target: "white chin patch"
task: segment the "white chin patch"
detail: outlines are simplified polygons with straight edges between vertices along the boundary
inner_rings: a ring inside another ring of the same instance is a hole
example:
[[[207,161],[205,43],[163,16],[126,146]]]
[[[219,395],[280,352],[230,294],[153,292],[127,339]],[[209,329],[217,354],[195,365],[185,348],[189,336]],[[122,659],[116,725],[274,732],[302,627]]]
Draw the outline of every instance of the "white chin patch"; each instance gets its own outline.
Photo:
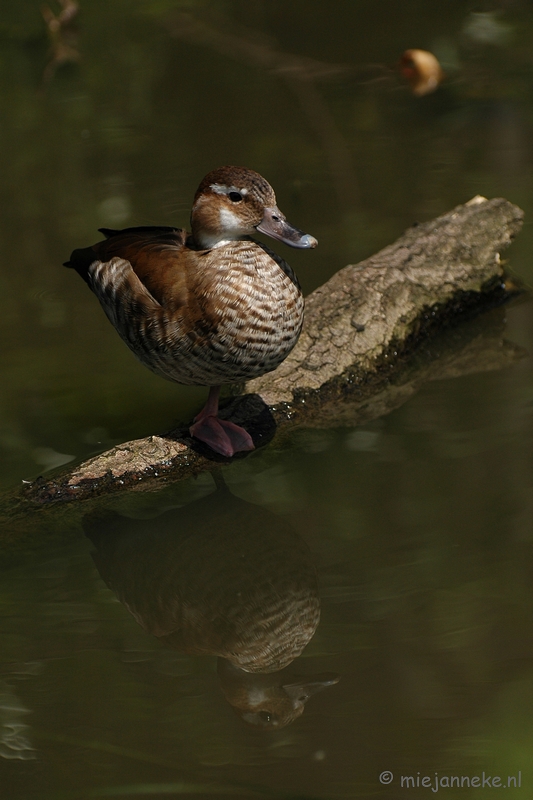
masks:
[[[244,233],[240,217],[229,209],[227,208],[221,208],[219,211],[219,217],[220,227],[223,232],[229,235],[241,235]]]

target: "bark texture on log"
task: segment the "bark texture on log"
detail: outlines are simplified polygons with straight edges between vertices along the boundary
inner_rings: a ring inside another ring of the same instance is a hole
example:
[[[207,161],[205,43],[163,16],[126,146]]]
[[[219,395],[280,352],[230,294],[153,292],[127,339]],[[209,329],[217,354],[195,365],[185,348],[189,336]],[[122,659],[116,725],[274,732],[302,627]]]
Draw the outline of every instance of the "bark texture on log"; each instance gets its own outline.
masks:
[[[480,196],[433,221],[411,228],[395,243],[360,264],[343,268],[307,299],[304,329],[296,348],[276,371],[248,383],[246,390],[259,393],[269,405],[292,400],[294,392],[303,389],[318,391],[347,370],[365,373],[375,369],[377,363],[395,343],[401,349],[424,323],[424,314],[442,314],[448,304],[468,304],[472,292],[479,294],[496,287],[490,283],[503,275],[499,252],[508,245],[521,226],[524,212],[503,199],[486,200]]]
[[[411,227],[397,242],[358,265],[346,266],[307,298],[304,331],[295,349],[277,370],[245,385],[246,396],[235,398],[220,413],[249,429],[257,448],[279,433],[296,425],[323,426],[354,424],[376,417],[404,402],[424,380],[481,369],[497,368],[518,358],[520,349],[502,341],[501,329],[494,337],[472,336],[443,361],[438,353],[413,369],[408,357],[421,341],[450,322],[506,301],[512,292],[505,284],[499,255],[522,227],[523,212],[505,199],[476,198],[431,222]],[[190,438],[186,426],[172,432],[123,444],[76,467],[62,470],[54,478],[37,480],[25,490],[25,500],[39,504],[93,497],[140,483],[147,488],[171,473],[174,480],[192,476],[227,460]]]

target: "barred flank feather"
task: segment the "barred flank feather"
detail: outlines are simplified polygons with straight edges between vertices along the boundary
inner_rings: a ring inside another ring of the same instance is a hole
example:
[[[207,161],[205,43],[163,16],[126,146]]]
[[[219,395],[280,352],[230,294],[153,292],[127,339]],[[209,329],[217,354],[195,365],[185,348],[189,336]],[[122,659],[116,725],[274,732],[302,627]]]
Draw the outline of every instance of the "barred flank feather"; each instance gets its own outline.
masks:
[[[162,377],[180,383],[212,386],[247,380],[273,370],[285,359],[296,343],[302,328],[304,303],[299,284],[291,268],[270,249],[250,238],[257,229],[296,247],[315,247],[316,240],[289,225],[277,207],[273,189],[258,173],[238,167],[223,167],[205,176],[195,196],[191,217],[192,235],[178,228],[146,226],[121,230],[100,229],[107,238],[91,247],[73,251],[67,266],[74,268],[97,296],[108,318],[128,346],[144,365]]]
[[[303,298],[292,271],[284,262],[280,265],[265,248],[255,242],[240,241],[216,248],[216,265],[212,264],[213,258],[204,257],[203,274],[197,281],[204,304],[211,306],[208,320],[194,325],[185,308],[171,313],[155,299],[135,273],[130,262],[116,256],[107,261],[93,261],[87,271],[89,285],[98,298],[108,318],[126,343],[143,364],[164,378],[184,384],[214,385],[247,380],[275,369],[286,357],[295,345],[300,333],[303,319]]]

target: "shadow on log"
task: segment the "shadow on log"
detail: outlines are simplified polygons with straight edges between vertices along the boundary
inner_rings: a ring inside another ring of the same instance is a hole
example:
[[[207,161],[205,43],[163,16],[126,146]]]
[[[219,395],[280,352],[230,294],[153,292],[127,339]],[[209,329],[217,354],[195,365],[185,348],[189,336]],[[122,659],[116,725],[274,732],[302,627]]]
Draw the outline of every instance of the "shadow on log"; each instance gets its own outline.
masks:
[[[498,319],[456,327],[458,323],[500,305],[520,290],[504,277],[500,254],[521,228],[524,212],[504,199],[476,198],[433,221],[412,227],[397,242],[357,265],[346,266],[307,298],[304,329],[296,347],[279,369],[245,385],[246,395],[232,398],[220,414],[247,428],[259,448],[276,436],[276,441],[297,427],[326,427],[361,424],[395,409],[415,393],[423,382],[482,370],[499,369],[519,359],[524,351],[503,339],[503,324]],[[123,489],[152,490],[163,481],[186,479],[228,461],[189,437],[187,427],[123,444],[77,466],[62,469],[4,497],[0,523],[27,516],[32,509],[65,505],[74,500],[89,500]]]

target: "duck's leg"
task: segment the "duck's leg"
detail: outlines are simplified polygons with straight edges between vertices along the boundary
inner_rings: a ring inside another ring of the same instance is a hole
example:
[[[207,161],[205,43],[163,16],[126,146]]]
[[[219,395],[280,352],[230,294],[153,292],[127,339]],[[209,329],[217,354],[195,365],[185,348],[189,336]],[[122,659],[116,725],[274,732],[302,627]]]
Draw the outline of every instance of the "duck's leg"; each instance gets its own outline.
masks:
[[[228,457],[234,456],[234,452],[255,450],[252,438],[245,429],[229,421],[218,419],[218,405],[221,386],[210,387],[207,403],[200,413],[196,416],[189,430],[191,435],[205,443],[216,452]]]

